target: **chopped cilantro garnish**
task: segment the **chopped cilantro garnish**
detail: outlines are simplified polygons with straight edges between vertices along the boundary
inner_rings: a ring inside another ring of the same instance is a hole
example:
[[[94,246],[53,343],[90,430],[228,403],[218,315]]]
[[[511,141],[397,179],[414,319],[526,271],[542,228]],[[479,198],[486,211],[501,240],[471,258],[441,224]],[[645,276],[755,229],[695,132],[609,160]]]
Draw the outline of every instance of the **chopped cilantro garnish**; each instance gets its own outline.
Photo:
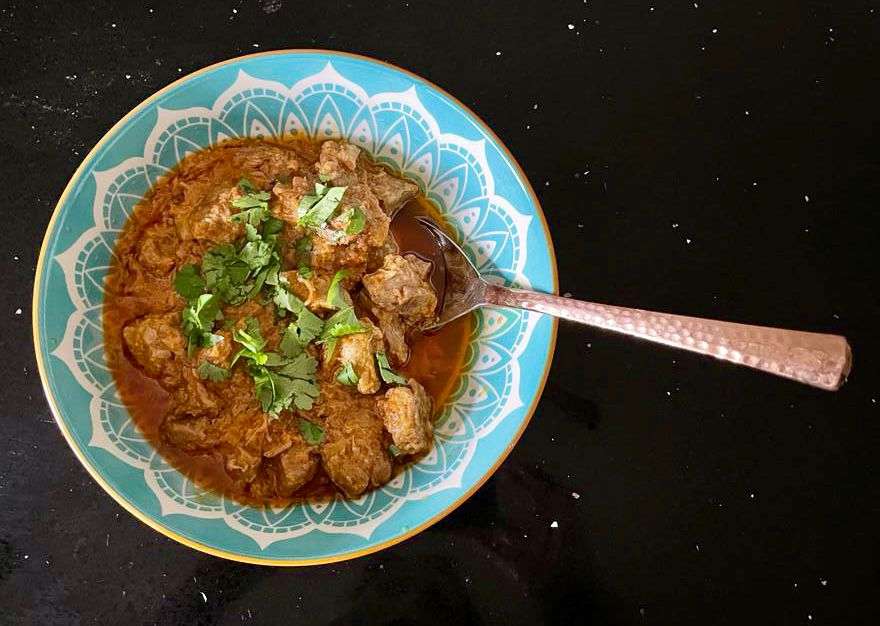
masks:
[[[205,282],[199,274],[198,266],[191,264],[184,266],[177,271],[174,278],[174,288],[181,296],[187,300],[192,300],[203,294],[205,289]]]
[[[304,302],[282,285],[277,285],[273,293],[273,302],[280,308],[298,315],[305,307]]]
[[[245,193],[254,192],[260,191],[253,185],[249,179],[242,177],[236,185]]]
[[[392,457],[398,457],[403,455],[403,453],[396,445],[392,444],[388,445],[388,450]]]
[[[348,306],[336,313],[324,322],[324,329],[321,335],[321,340],[326,341],[332,338],[338,338],[346,335],[364,332],[368,329],[358,321],[352,306]]]
[[[359,378],[357,374],[354,370],[351,362],[347,361],[343,363],[342,367],[336,376],[336,380],[342,384],[351,386],[355,385],[359,382]]]
[[[298,208],[299,224],[304,227],[319,228],[334,214],[345,192],[348,187],[328,187],[316,182],[314,195],[308,195],[303,197]]]
[[[222,318],[219,298],[212,294],[201,294],[182,310],[182,330],[187,339],[187,351],[191,357],[197,347],[211,347],[223,338],[212,333],[213,325],[216,320]]]
[[[343,269],[336,272],[329,285],[326,300],[327,304],[332,307],[338,309],[342,309],[349,305],[350,298],[346,299],[347,294],[341,287],[341,282],[348,274],[347,270]]]
[[[202,379],[217,382],[227,379],[230,375],[229,370],[225,369],[207,361],[203,361],[197,368],[197,375]]]
[[[379,366],[379,372],[383,381],[389,384],[405,385],[408,383],[407,379],[396,373],[390,366],[388,359],[384,352],[377,352],[376,355],[377,362]]]
[[[310,236],[304,236],[297,240],[294,246],[299,262],[304,262],[308,257],[312,249],[312,241]]]
[[[304,263],[300,263],[297,270],[298,274],[305,279],[308,279],[312,277],[314,273],[310,267]]]
[[[262,352],[267,343],[260,333],[258,323],[252,318],[247,321],[247,329],[237,329],[232,337],[244,347],[233,358],[233,365],[240,357],[249,360],[249,371],[254,380],[256,396],[261,403],[262,410],[276,417],[282,410],[289,409],[292,405],[301,410],[311,409],[314,400],[320,391],[315,383],[316,361],[312,356],[302,351],[293,358],[288,358],[288,351],[282,346],[285,356],[270,352]]]
[[[351,208],[351,210],[345,232],[346,234],[351,236],[359,234],[364,230],[366,222],[366,216],[361,207],[356,206]]]
[[[319,445],[323,442],[324,436],[324,430],[316,424],[306,419],[300,418],[298,421],[298,426],[303,437],[307,444],[312,445]]]

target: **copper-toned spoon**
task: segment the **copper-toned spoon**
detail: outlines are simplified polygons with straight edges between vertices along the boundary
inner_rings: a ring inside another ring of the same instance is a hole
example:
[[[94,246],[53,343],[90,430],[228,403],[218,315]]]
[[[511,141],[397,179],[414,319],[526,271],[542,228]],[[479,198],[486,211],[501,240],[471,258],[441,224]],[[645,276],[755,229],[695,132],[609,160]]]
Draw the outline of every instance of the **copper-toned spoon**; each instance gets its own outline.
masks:
[[[781,329],[697,318],[580,301],[549,294],[505,287],[485,281],[461,249],[437,224],[427,217],[419,216],[414,218],[432,235],[439,248],[433,262],[445,264],[445,292],[439,296],[439,312],[437,322],[427,330],[434,330],[480,307],[487,306],[513,307],[548,314],[560,318],[633,336],[654,342],[711,356],[828,390],[836,390],[844,383],[851,367],[851,349],[844,336]]]

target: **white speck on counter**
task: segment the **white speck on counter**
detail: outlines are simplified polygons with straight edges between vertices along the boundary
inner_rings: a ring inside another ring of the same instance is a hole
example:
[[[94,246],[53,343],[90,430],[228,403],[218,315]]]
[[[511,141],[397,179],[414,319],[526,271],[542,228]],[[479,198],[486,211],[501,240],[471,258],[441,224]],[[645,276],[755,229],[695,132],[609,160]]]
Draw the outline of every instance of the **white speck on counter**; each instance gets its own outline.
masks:
[[[717,34],[718,30],[717,28],[713,28],[712,31],[713,34]]]
[[[574,492],[571,493],[572,498],[576,500],[580,498],[580,496],[578,493]]]
[[[692,240],[690,238],[686,238],[686,244],[691,244]]]
[[[672,229],[673,227],[674,229],[679,227],[679,224],[677,223],[673,223],[672,225]]]
[[[755,498],[755,494],[754,493],[750,493],[750,498],[753,499]]]
[[[539,106],[536,102],[533,106],[533,110],[537,110]]]
[[[827,579],[820,579],[820,581],[819,581],[822,586],[827,586],[828,582]]]
[[[564,298],[570,298],[572,297],[572,293],[570,292],[565,292],[563,295]]]
[[[654,7],[650,7],[649,11],[652,12],[656,9]]]
[[[812,621],[813,618],[811,614],[808,614],[807,617],[809,621]]]
[[[25,560],[29,559],[29,555],[26,554],[23,556],[24,560]]]
[[[578,222],[577,227],[582,229],[584,226],[584,224],[583,223],[579,223]]]
[[[251,45],[255,48],[259,48],[259,44],[258,43],[254,43]]]
[[[808,195],[804,195],[804,201],[807,203],[809,203],[810,199]]]
[[[756,182],[758,181],[753,181],[752,186],[755,187],[756,187],[758,183]]]
[[[179,73],[182,72],[182,68],[178,67],[177,70]]]
[[[550,186],[550,181],[548,180],[549,181],[545,181],[544,185],[546,186]]]
[[[200,593],[204,602],[207,603],[207,597],[205,593],[201,591],[198,593]]]
[[[496,51],[495,55],[497,56],[501,56],[502,54],[503,53],[499,50],[500,51]]]
[[[698,8],[698,4],[697,3],[693,3],[694,8]]]
[[[553,528],[558,528],[558,522],[554,520],[554,521],[551,522],[550,527]]]
[[[701,550],[701,548],[699,544],[696,544],[695,547],[697,552],[700,552]]]
[[[666,395],[669,397],[671,397],[671,393],[670,391],[666,391]]]
[[[749,110],[745,110],[745,115],[747,116],[751,115],[750,114]]]
[[[131,79],[131,75],[129,74],[125,74],[125,78],[127,79]]]
[[[237,12],[238,12],[236,8],[233,8],[232,11],[233,14],[237,14]]]
[[[116,23],[112,23],[111,26],[112,28],[116,28],[117,24]]]
[[[531,126],[527,124],[526,127],[526,129],[530,129],[531,127]]]
[[[592,347],[592,344],[591,343],[587,343],[587,347],[590,348]]]
[[[17,308],[15,312],[15,315],[20,315],[22,314],[22,310],[21,308]]]
[[[567,26],[567,27],[569,30],[573,30],[574,29],[574,25],[570,23]]]

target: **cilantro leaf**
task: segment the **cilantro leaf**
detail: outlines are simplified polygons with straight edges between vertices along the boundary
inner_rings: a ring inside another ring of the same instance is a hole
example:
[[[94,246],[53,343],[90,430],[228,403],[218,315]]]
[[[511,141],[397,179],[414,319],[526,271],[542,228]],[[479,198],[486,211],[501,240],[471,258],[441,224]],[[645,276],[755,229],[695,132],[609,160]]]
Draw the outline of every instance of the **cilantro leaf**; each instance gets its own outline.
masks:
[[[204,360],[197,368],[197,375],[202,379],[217,382],[227,379],[231,373],[226,369]]]
[[[315,374],[317,366],[317,362],[314,357],[304,352],[292,359],[288,361],[276,371],[280,374],[290,378],[297,378],[307,380],[312,379]]]
[[[345,294],[346,297],[343,296],[343,291],[340,283],[348,274],[347,270],[343,269],[336,272],[329,285],[326,300],[327,304],[332,307],[337,309],[341,309],[349,305],[350,298],[346,301],[347,291]]]
[[[364,230],[366,223],[366,216],[361,207],[356,206],[352,208],[345,231],[346,234],[352,236],[359,234]]]
[[[308,279],[312,277],[314,273],[310,267],[304,263],[300,263],[297,270],[298,274],[304,278],[304,279]]]
[[[408,384],[407,379],[396,373],[390,366],[388,359],[384,352],[377,352],[376,355],[377,362],[379,366],[379,372],[383,381],[389,384],[393,384],[404,385]]]
[[[297,240],[294,246],[298,258],[302,263],[312,250],[312,239],[308,236],[304,236]]]
[[[299,428],[302,435],[307,444],[312,445],[319,445],[323,442],[325,433],[321,427],[314,423],[301,417],[298,421]]]
[[[269,264],[274,250],[274,246],[261,240],[247,242],[238,253],[238,258],[249,266],[250,270],[258,270]]]
[[[347,306],[333,315],[324,322],[324,329],[321,335],[321,340],[326,341],[332,338],[338,338],[346,335],[364,332],[367,330],[365,326],[359,322],[353,310],[353,306]]]
[[[336,376],[336,380],[342,384],[350,386],[356,385],[359,381],[359,378],[357,374],[354,370],[351,362],[346,361]]]
[[[242,191],[246,193],[253,192],[257,192],[258,190],[248,178],[242,177],[237,184],[237,185]]]
[[[333,214],[336,210],[347,188],[348,187],[337,187],[323,188],[321,184],[316,184],[316,192],[319,192],[319,186],[323,193],[319,193],[317,201],[313,204],[303,213],[299,219],[299,224],[305,227],[317,228],[323,225]],[[307,196],[302,200],[304,201],[312,196]],[[301,203],[300,210],[304,207]]]
[[[195,352],[196,348],[212,346],[223,338],[212,333],[214,321],[223,317],[220,311],[220,299],[214,294],[201,294],[182,310],[182,330],[187,339],[187,350],[190,357]]]
[[[199,274],[198,267],[192,264],[188,264],[179,269],[176,273],[174,279],[174,287],[178,294],[187,300],[192,300],[204,293],[205,287],[205,282]]]
[[[403,453],[396,445],[392,444],[388,445],[388,450],[391,455],[391,456],[396,458],[403,455]]]
[[[305,304],[298,297],[281,285],[277,285],[273,294],[273,301],[279,308],[298,314],[305,309]]]

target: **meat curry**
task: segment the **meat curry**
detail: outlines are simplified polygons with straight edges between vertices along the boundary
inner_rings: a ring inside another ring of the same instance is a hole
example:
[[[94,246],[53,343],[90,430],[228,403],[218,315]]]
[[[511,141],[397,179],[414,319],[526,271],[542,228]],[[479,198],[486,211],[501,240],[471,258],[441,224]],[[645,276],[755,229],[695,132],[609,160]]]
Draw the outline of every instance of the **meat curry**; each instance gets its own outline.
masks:
[[[419,331],[434,320],[438,305],[430,259],[412,234],[396,229],[392,217],[400,208],[429,214],[433,209],[413,182],[393,175],[355,145],[333,140],[319,142],[287,137],[281,140],[231,140],[187,156],[172,172],[160,179],[136,208],[119,237],[105,292],[104,323],[107,358],[122,398],[139,428],[170,463],[199,485],[250,504],[280,505],[305,498],[356,497],[387,482],[399,469],[431,450],[435,415],[458,378],[471,325],[466,319],[428,336]]]

